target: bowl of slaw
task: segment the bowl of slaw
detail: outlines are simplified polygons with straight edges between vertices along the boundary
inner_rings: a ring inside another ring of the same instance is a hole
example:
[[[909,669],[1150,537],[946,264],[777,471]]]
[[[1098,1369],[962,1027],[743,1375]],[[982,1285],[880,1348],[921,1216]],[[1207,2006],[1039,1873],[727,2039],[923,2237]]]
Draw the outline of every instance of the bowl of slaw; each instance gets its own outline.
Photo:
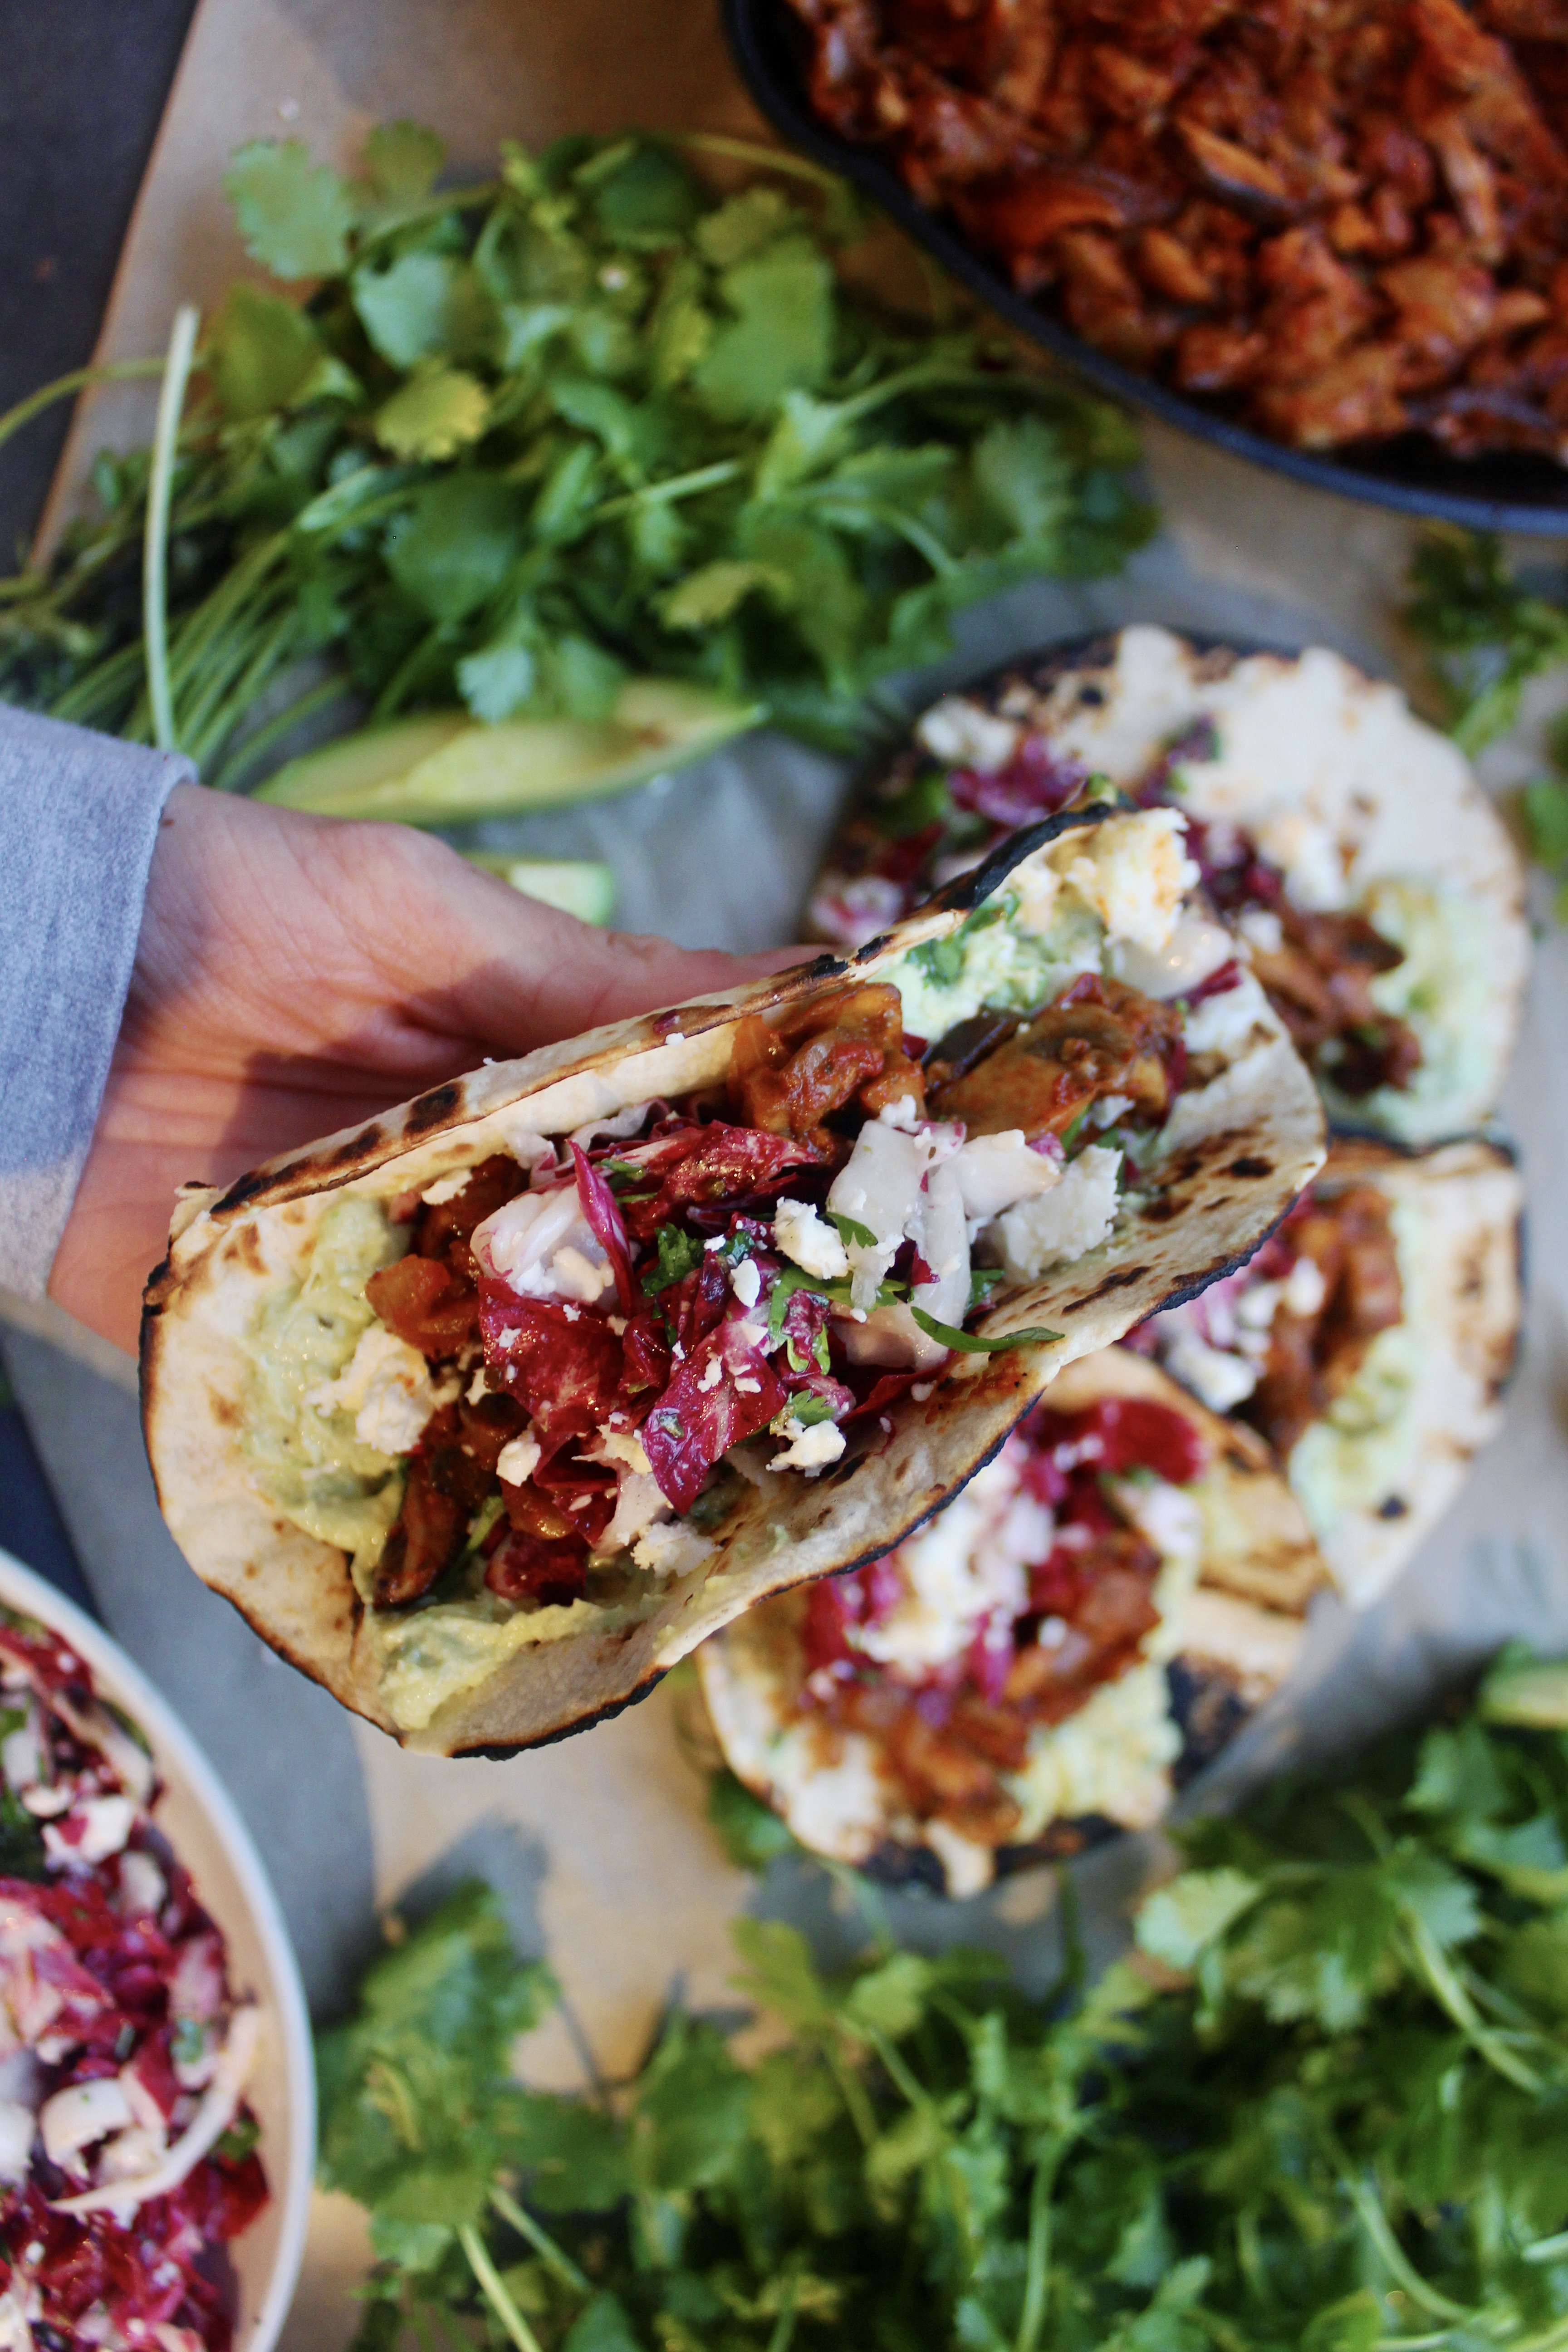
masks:
[[[5,2255],[0,2346],[127,2347],[128,2352],[271,2351],[289,2312],[302,2257],[314,2162],[314,2083],[309,2021],[298,1969],[276,1899],[247,1829],[191,1735],[111,1638],[37,1575],[0,1550],[0,2242]],[[73,2255],[62,2233],[91,2226],[95,2291],[67,2333],[58,2326],[57,2299]],[[180,2264],[202,2301],[168,2312]],[[19,2143],[5,2164],[6,2128]],[[26,2108],[36,2110],[28,2156]]]

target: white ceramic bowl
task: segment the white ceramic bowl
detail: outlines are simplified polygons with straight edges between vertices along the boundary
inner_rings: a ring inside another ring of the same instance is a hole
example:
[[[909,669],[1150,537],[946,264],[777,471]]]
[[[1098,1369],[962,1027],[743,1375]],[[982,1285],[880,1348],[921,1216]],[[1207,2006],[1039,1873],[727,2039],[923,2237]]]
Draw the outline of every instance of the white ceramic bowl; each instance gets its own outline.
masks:
[[[0,1550],[0,1604],[39,1621],[61,1636],[88,1664],[100,1694],[122,1708],[144,1730],[164,1785],[153,1818],[192,1875],[198,1898],[226,1937],[232,1983],[258,1998],[263,2021],[260,2052],[246,2094],[260,2126],[259,2148],[271,2192],[268,2206],[228,2249],[239,2284],[235,2352],[271,2352],[289,2308],[301,2263],[314,2165],[315,2110],[311,2039],[302,1988],[279,1908],[250,1836],[202,1752],[163,1699],[106,1633],[10,1554]]]

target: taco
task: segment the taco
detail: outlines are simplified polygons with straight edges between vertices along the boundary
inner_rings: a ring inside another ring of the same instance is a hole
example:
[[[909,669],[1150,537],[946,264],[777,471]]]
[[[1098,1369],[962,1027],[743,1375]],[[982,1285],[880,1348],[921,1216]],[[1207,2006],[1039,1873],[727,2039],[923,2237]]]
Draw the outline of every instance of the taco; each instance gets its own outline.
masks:
[[[887,926],[1007,831],[1071,803],[1091,774],[1105,774],[1142,803],[1173,803],[1189,815],[1187,842],[1215,908],[1229,923],[1341,1122],[1420,1144],[1472,1129],[1496,1107],[1517,1027],[1529,953],[1520,866],[1505,829],[1454,743],[1414,717],[1402,696],[1321,647],[1295,656],[1200,647],[1160,627],[1141,626],[1023,659],[930,708],[842,830],[810,903],[814,933],[846,947]]]
[[[1300,1510],[1259,1438],[1215,1416],[1149,1361],[1113,1347],[1068,1366],[985,1467],[940,1515],[874,1564],[768,1600],[705,1643],[697,1658],[708,1713],[726,1763],[807,1848],[893,1878],[918,1878],[961,1897],[1023,1863],[1071,1853],[1122,1828],[1149,1828],[1163,1815],[1177,1787],[1222,1748],[1290,1669],[1310,1599],[1327,1576]]]
[[[511,1748],[561,1734],[628,1701],[716,1627],[768,1592],[880,1553],[963,1485],[1060,1368],[1247,1256],[1321,1162],[1321,1113],[1307,1073],[1254,981],[1179,997],[1171,974],[1212,969],[1229,943],[1187,904],[1195,879],[1174,814],[1099,808],[1041,825],[865,950],[489,1067],[219,1190],[189,1189],[147,1297],[142,1344],[143,1425],[165,1517],[194,1567],[287,1656],[384,1730],[437,1752]]]
[[[1342,1593],[1356,1607],[1376,1601],[1453,1500],[1475,1454],[1500,1425],[1501,1391],[1514,1363],[1521,1307],[1520,1233],[1524,1196],[1519,1172],[1502,1148],[1475,1139],[1414,1154],[1361,1138],[1335,1140],[1323,1171],[1250,1265],[1194,1300],[1162,1313],[1130,1339],[1214,1407],[1254,1426],[1276,1449]]]

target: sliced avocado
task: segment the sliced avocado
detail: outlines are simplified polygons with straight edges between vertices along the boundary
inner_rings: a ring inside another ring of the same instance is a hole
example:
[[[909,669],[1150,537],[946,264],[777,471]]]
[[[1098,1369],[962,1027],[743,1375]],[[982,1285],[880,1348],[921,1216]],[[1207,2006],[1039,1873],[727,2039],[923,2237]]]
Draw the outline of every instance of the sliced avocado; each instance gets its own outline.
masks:
[[[607,925],[614,915],[616,893],[614,873],[608,866],[591,861],[528,858],[502,853],[471,852],[470,861],[505,880],[515,889],[590,924]]]
[[[560,806],[627,791],[656,774],[698,758],[761,721],[763,709],[680,681],[647,677],[627,682],[606,719],[521,719],[487,726],[457,712],[427,714],[357,732],[287,764],[258,789],[258,798],[316,814],[439,825]]]

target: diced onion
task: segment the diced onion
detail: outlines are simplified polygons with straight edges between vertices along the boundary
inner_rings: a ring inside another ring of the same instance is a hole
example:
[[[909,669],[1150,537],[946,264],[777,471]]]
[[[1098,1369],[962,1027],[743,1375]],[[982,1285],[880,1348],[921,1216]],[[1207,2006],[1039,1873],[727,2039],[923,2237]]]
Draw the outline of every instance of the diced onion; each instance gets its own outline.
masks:
[[[187,2128],[161,2164],[145,2174],[109,2183],[51,2202],[51,2210],[72,2214],[110,2210],[127,2213],[151,2199],[169,2194],[178,2187],[223,2135],[237,2112],[256,2056],[260,2027],[259,2011],[252,2004],[236,2011],[211,2083]]]

